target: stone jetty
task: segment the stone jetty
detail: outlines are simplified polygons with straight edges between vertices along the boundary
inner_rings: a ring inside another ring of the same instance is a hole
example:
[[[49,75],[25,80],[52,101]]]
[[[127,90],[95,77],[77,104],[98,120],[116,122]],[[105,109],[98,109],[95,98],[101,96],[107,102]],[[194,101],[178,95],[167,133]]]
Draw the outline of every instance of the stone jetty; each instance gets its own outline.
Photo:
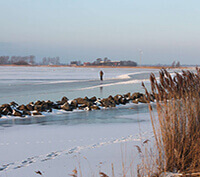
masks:
[[[70,101],[69,100],[68,98],[64,96],[61,100],[54,102],[49,100],[47,101],[41,101],[39,100],[35,102],[30,102],[29,104],[25,105],[24,104],[20,105],[15,102],[14,101],[8,104],[4,104],[0,106],[0,119],[3,115],[6,116],[15,116],[20,117],[33,116],[42,115],[42,112],[52,112],[53,109],[60,110],[69,111],[78,110],[76,109],[85,110],[99,110],[103,108],[110,108],[115,107],[118,105],[124,105],[128,103],[132,103],[136,104],[141,103],[147,103],[146,99],[144,94],[138,92],[133,93],[133,94],[129,93],[122,95],[118,94],[114,96],[110,96],[106,98],[99,99],[94,96],[90,98],[86,97],[82,98],[81,97],[74,99]],[[151,101],[154,101],[155,97],[151,94]]]

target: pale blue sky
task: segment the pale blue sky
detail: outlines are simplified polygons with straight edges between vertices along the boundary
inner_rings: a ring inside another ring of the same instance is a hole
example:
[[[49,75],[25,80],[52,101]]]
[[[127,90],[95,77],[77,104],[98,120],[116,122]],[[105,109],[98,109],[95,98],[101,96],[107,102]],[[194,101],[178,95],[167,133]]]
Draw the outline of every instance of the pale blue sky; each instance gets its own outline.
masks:
[[[66,63],[72,60],[77,60],[92,61],[99,57],[108,57],[113,60],[119,60],[128,59],[139,62],[139,49],[143,49],[142,64],[171,64],[174,60],[178,60],[183,64],[200,64],[200,0],[102,0],[0,0],[0,55],[28,55],[32,54],[37,56],[38,60],[45,56],[60,56],[62,62]]]

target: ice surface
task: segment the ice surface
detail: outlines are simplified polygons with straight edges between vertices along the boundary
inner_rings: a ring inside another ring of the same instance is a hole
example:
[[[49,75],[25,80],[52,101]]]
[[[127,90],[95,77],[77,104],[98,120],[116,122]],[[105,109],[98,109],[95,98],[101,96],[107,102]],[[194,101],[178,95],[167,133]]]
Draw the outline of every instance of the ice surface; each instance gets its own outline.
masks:
[[[22,118],[4,117],[0,119],[0,177],[30,177],[39,176],[34,172],[40,170],[46,176],[50,177],[61,176],[69,176],[74,168],[79,166],[79,161],[82,170],[83,176],[92,176],[92,174],[97,174],[101,170],[110,175],[111,175],[111,163],[114,163],[115,175],[119,177],[122,172],[122,161],[121,157],[123,153],[127,153],[127,166],[134,158],[134,170],[139,160],[139,156],[135,145],[142,146],[142,142],[147,139],[152,140],[152,130],[147,105],[143,104],[128,104],[115,107],[116,108],[93,111],[77,111],[73,112],[59,111],[54,111],[51,113],[46,113],[42,116],[30,117]],[[126,68],[121,69],[117,68],[103,68],[105,75],[105,81],[99,82],[99,74],[100,68],[41,67],[4,67],[0,66],[0,104],[7,103],[14,101],[20,104],[26,104],[32,101],[41,100],[49,100],[56,101],[65,96],[71,99],[88,96],[88,97],[95,96],[102,98],[110,95],[130,93],[138,91],[143,92],[141,85],[141,81],[145,81],[148,87],[147,80],[150,72],[157,72],[157,70],[138,69]]]

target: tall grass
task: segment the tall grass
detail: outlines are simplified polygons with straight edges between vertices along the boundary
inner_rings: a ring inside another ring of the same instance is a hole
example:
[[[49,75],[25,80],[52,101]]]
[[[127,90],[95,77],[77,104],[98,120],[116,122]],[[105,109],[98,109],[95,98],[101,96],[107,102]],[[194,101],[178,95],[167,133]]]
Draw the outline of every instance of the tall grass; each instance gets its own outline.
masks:
[[[147,95],[147,99],[149,103],[153,94],[155,96],[157,113],[159,114],[157,119],[153,114],[152,108],[150,104],[149,105],[150,112],[154,135],[155,137],[156,149],[158,153],[156,161],[156,167],[158,173],[165,172],[176,172],[186,174],[196,173],[200,172],[200,69],[196,68],[196,72],[194,73],[190,71],[184,71],[180,74],[176,72],[174,77],[163,68],[160,72],[159,80],[157,80],[154,74],[150,74],[151,88],[151,95],[150,93],[143,84],[143,86]]]

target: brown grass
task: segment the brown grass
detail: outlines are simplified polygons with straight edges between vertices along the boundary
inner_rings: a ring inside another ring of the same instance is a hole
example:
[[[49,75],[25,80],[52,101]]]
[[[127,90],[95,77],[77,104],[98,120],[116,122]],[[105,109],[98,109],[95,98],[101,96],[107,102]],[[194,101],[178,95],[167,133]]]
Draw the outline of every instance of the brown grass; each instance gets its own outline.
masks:
[[[155,137],[156,149],[158,153],[156,160],[156,169],[155,171],[159,173],[164,172],[177,172],[183,174],[183,175],[200,172],[200,69],[196,68],[197,73],[193,73],[190,71],[182,71],[182,74],[177,74],[173,77],[164,69],[160,71],[160,77],[158,82],[152,73],[150,77],[151,85],[151,93],[155,96],[157,108],[158,118],[154,118],[151,106],[149,103],[149,108],[150,112],[154,135]],[[143,83],[147,96],[148,103],[150,101],[150,94],[147,90]]]

